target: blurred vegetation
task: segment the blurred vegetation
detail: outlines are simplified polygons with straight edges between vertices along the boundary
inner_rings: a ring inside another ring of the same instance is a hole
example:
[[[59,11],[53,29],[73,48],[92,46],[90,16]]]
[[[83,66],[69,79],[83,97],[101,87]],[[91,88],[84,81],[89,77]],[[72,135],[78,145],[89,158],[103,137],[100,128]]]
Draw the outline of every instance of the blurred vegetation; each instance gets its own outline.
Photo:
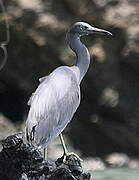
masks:
[[[139,156],[139,65],[139,4],[137,0],[79,0],[75,2],[75,0],[61,0],[57,1],[51,0],[35,0],[31,1],[27,0],[5,0],[4,2],[7,8],[7,15],[10,23],[11,39],[8,48],[8,61],[5,67],[0,73],[0,112],[16,123],[25,119],[28,110],[27,103],[29,97],[36,88],[39,83],[37,79],[48,74],[59,65],[72,65],[74,62],[74,55],[65,42],[65,34],[68,28],[76,21],[84,21],[89,23],[94,26],[108,30],[113,33],[113,37],[98,36],[98,35],[83,37],[83,41],[89,49],[91,56],[91,64],[88,72],[81,85],[82,95],[82,100],[79,108],[68,128],[67,134],[70,138],[73,145],[77,148],[86,156],[103,156],[113,152],[125,152],[132,156]],[[5,28],[3,20],[0,25],[0,41],[2,41],[5,35]]]

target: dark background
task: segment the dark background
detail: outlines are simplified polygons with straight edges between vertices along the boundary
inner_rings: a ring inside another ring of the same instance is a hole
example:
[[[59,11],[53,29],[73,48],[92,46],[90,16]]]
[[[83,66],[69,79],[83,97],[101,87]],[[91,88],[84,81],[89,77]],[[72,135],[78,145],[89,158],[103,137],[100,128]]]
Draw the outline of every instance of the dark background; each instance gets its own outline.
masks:
[[[6,65],[0,73],[0,112],[11,121],[16,124],[23,122],[26,118],[28,110],[27,102],[31,93],[35,90],[39,83],[38,79],[43,76],[49,74],[52,70],[61,65],[72,65],[74,62],[74,55],[65,42],[65,33],[70,26],[77,21],[84,21],[94,26],[108,30],[113,33],[113,37],[101,36],[95,35],[81,38],[89,49],[91,56],[91,64],[89,70],[86,75],[81,84],[82,98],[81,104],[72,122],[68,127],[65,132],[70,139],[74,147],[80,150],[84,156],[98,156],[102,157],[112,152],[123,152],[135,157],[139,157],[139,64],[139,2],[136,0],[79,0],[75,2],[75,0],[35,0],[31,1],[27,0],[15,0],[11,1],[6,0],[4,3],[7,9],[7,15],[10,25],[10,42],[8,46],[8,60]],[[6,38],[4,21],[1,20],[0,27],[0,40],[2,41]],[[0,51],[0,58],[2,61],[2,51]]]

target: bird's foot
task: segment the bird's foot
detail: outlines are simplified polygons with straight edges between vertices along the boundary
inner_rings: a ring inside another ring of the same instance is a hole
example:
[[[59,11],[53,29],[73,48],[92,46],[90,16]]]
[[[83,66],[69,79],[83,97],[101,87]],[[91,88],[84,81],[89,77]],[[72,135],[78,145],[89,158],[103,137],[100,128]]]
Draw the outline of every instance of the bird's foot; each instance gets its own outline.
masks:
[[[77,158],[78,160],[82,162],[83,160],[78,156],[80,155],[75,154],[77,153],[71,152],[69,154],[69,152],[65,154],[64,153],[63,162],[66,162],[67,157],[72,155],[73,156]]]

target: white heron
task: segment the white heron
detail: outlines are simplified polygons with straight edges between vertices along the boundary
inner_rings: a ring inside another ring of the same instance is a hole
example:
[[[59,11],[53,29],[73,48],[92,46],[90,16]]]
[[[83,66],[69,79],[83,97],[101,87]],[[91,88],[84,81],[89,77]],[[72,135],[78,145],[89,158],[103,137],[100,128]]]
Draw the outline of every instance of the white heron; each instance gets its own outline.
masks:
[[[113,35],[108,31],[93,27],[87,23],[83,22],[77,22],[71,27],[67,33],[66,39],[71,49],[75,52],[76,56],[76,64],[70,67],[68,66],[62,66],[55,69],[50,75],[43,77],[39,80],[40,84],[36,90],[32,95],[29,100],[28,105],[30,105],[30,110],[27,118],[26,125],[26,135],[28,140],[34,141],[37,146],[44,148],[53,140],[59,135],[60,135],[61,142],[63,146],[64,153],[64,157],[70,154],[67,150],[62,136],[62,132],[71,120],[78,107],[80,103],[80,84],[88,69],[90,62],[90,56],[88,50],[84,44],[80,41],[80,37],[84,35],[92,34],[96,33],[101,34]]]

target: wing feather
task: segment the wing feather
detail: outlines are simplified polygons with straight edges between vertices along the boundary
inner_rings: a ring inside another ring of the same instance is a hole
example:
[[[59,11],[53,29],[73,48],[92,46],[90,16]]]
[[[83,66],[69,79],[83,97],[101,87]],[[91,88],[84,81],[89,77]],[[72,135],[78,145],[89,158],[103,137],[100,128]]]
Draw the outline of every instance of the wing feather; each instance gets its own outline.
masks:
[[[29,105],[30,104],[31,105],[29,113],[26,124],[29,136],[30,136],[33,127],[35,127],[35,134],[34,132],[35,141],[38,146],[42,146],[44,147],[49,143],[57,136],[59,135],[71,120],[75,112],[79,105],[80,101],[80,90],[76,77],[70,69],[62,67],[58,68],[54,71],[42,81],[35,92],[31,98]]]

